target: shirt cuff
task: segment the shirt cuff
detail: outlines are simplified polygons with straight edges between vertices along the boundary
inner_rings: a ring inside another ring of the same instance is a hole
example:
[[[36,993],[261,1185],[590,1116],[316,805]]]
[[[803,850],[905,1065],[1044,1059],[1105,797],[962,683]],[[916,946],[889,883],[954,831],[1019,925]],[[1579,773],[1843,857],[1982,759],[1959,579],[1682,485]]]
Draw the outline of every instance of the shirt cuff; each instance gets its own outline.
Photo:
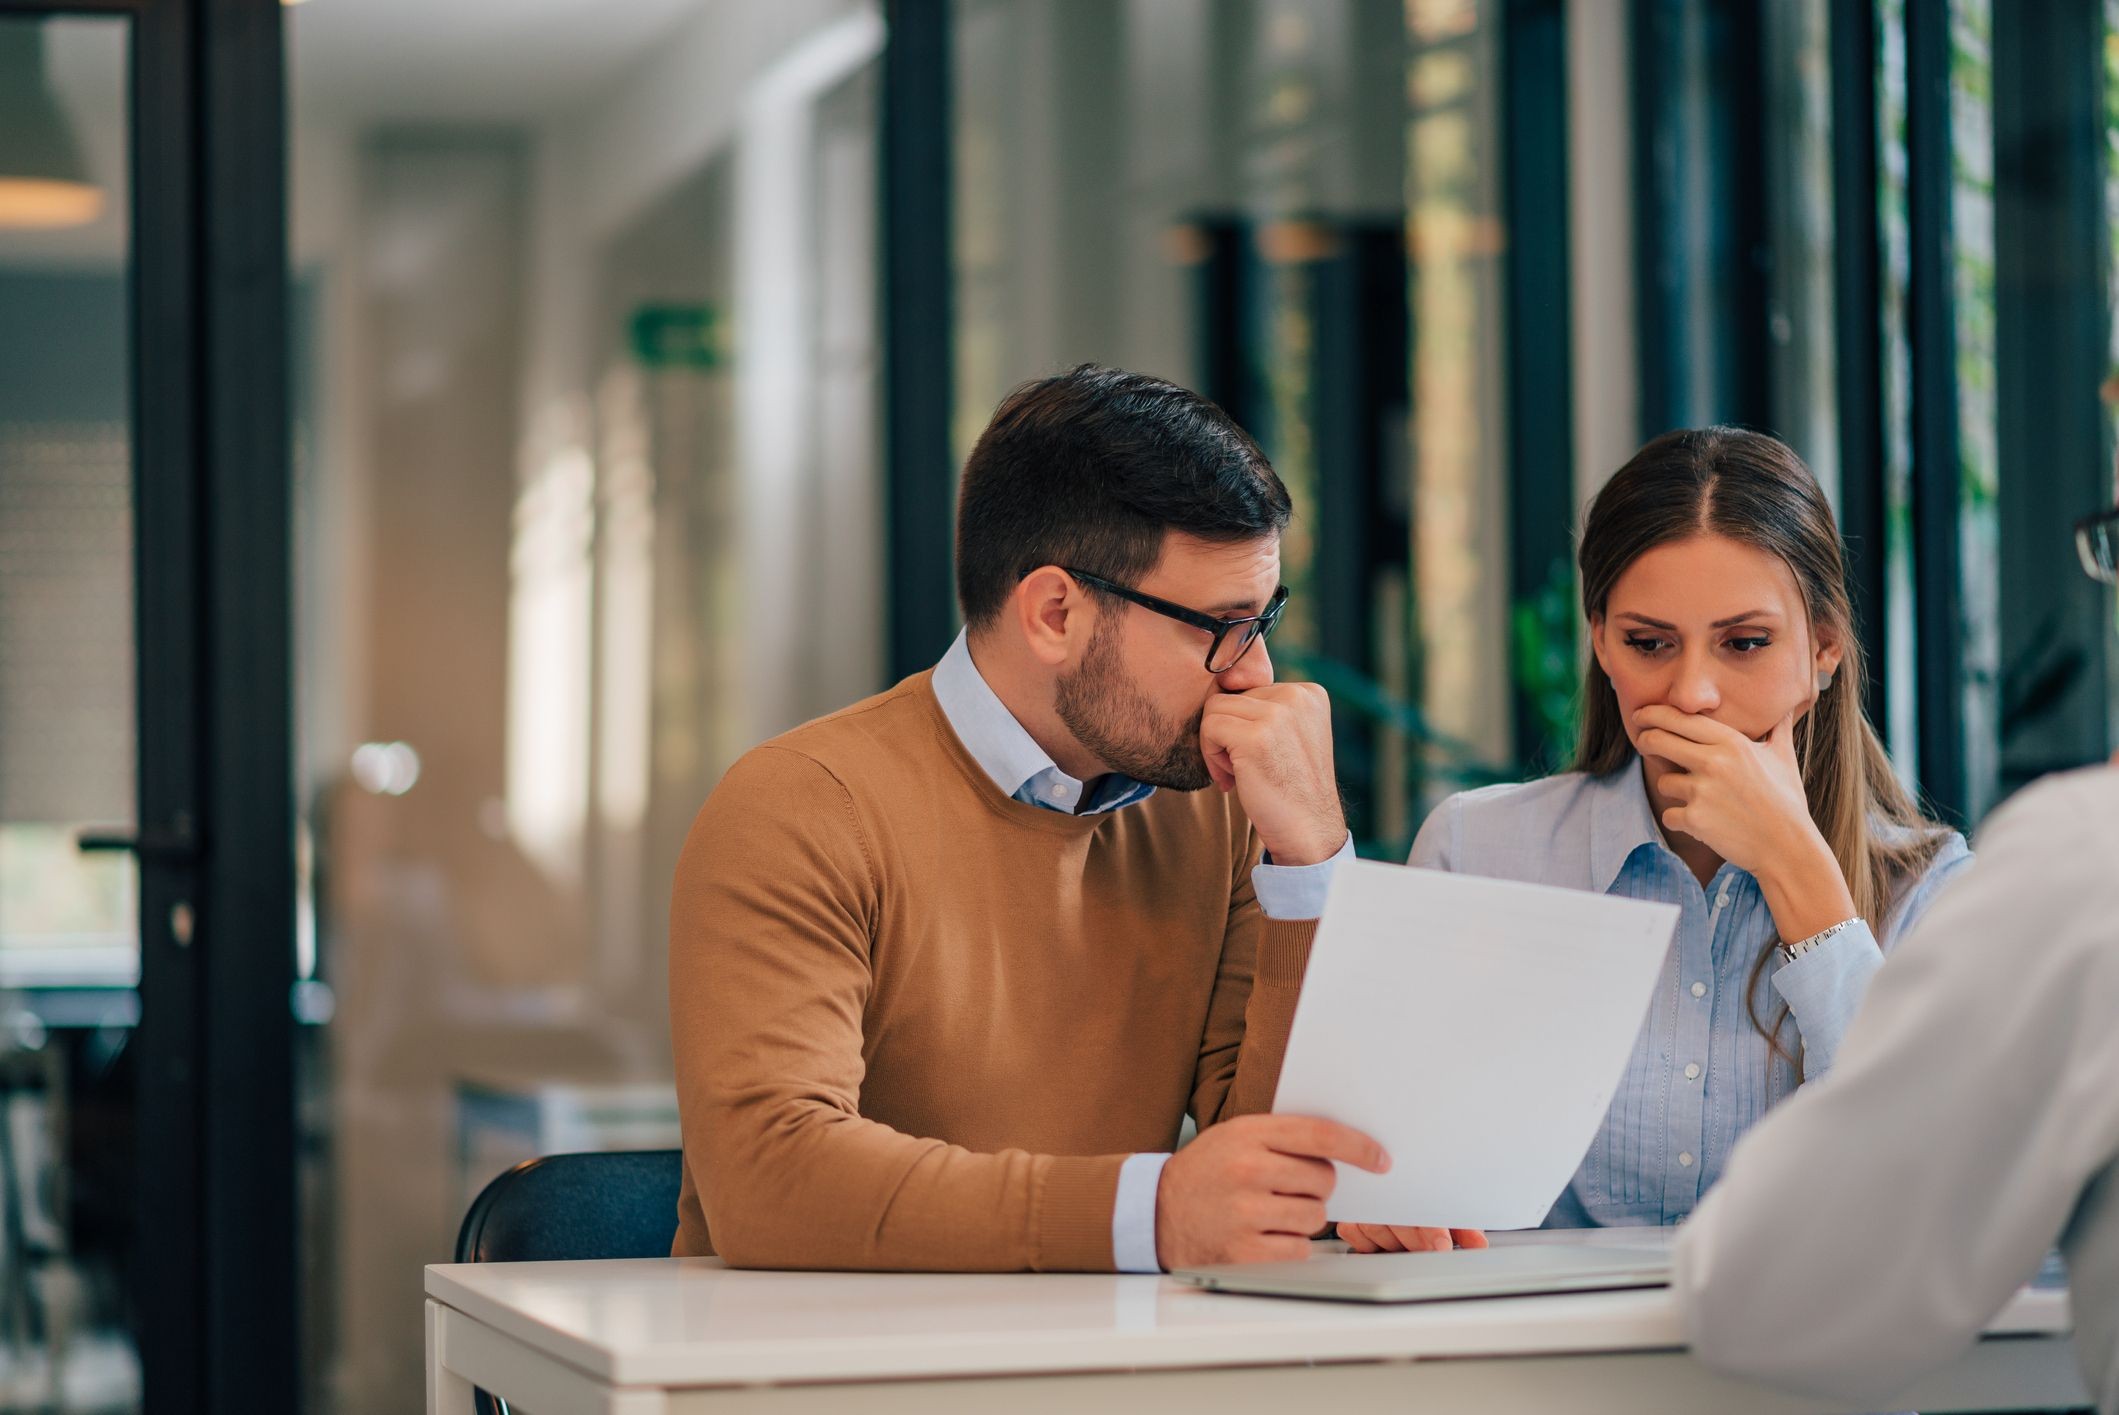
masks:
[[[1308,866],[1281,866],[1272,864],[1269,856],[1253,869],[1252,884],[1262,911],[1269,918],[1292,920],[1320,918],[1333,873],[1340,862],[1355,857],[1353,842],[1350,835],[1339,851],[1329,859]]]
[[[1161,1271],[1156,1244],[1156,1205],[1160,1174],[1170,1155],[1166,1153],[1137,1153],[1126,1158],[1120,1169],[1112,1222],[1112,1249],[1115,1268],[1126,1273],[1153,1273]]]
[[[1868,923],[1856,919],[1852,925],[1773,974],[1773,984],[1790,1009],[1802,1038],[1805,1080],[1814,1080],[1830,1070],[1845,1034],[1884,958]]]

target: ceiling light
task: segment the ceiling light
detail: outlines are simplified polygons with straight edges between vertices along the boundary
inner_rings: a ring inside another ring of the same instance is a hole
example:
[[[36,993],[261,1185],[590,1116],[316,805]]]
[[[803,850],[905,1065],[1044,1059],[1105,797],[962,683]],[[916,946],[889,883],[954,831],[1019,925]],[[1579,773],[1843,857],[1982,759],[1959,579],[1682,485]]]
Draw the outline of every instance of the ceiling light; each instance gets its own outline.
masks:
[[[94,220],[103,211],[104,193],[91,181],[65,114],[47,82],[44,70],[44,32],[41,25],[0,24],[0,227],[49,229],[81,225]]]

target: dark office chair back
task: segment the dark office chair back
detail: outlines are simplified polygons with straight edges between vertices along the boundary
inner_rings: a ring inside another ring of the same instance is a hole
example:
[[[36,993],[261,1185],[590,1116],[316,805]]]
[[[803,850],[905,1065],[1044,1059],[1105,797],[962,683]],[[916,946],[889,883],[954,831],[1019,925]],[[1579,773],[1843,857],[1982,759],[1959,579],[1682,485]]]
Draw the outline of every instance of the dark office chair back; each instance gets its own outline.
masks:
[[[672,1248],[681,1175],[681,1150],[554,1154],[522,1162],[489,1183],[467,1211],[459,1232],[455,1253],[457,1262],[550,1261],[666,1257]]]
[[[490,1182],[469,1207],[459,1231],[455,1256],[458,1262],[558,1261],[666,1257],[672,1248],[681,1175],[681,1150],[554,1154],[522,1162]],[[507,1404],[478,1389],[475,1399],[479,1415],[508,1415]]]

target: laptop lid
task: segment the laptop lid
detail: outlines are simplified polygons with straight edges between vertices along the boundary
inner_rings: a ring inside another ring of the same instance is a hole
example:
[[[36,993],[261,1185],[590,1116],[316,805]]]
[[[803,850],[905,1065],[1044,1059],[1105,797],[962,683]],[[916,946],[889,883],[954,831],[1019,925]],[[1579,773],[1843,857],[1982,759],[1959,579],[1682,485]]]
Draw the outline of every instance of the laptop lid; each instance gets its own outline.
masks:
[[[1328,1255],[1297,1262],[1211,1266],[1173,1270],[1172,1279],[1207,1290],[1257,1295],[1382,1303],[1405,1303],[1667,1286],[1670,1278],[1669,1252],[1653,1247],[1534,1245],[1412,1253]]]

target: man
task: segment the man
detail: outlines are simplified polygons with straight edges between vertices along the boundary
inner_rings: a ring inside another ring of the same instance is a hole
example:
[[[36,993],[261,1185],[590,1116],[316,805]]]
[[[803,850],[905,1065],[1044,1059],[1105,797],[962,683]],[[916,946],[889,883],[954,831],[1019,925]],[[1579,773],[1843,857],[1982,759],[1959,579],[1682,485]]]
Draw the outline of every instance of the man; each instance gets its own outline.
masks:
[[[2119,1411],[2119,868],[2119,757],[2113,765],[2050,777],[2010,800],[1984,827],[1975,863],[1893,953],[1846,1037],[1832,1075],[1783,1104],[1738,1145],[1724,1180],[1705,1200],[1676,1245],[1676,1283],[1694,1346],[1704,1361],[1733,1373],[1847,1401],[1881,1402],[1966,1348],[2057,1242],[2067,1261],[2079,1362],[2106,1415]],[[2077,528],[2084,568],[2107,584],[2119,580],[2119,508]]]
[[[1326,698],[1314,685],[1275,683],[1266,640],[1286,604],[1278,557],[1290,498],[1255,444],[1210,402],[1157,379],[1086,365],[1018,389],[998,409],[964,467],[958,523],[958,587],[967,629],[934,670],[754,749],[732,768],[701,812],[678,865],[672,916],[671,1010],[686,1159],[675,1253],[717,1252],[734,1265],[813,1268],[1110,1270],[1302,1256],[1323,1218],[1336,1160],[1380,1171],[1388,1162],[1370,1138],[1323,1120],[1267,1115],[1330,863],[1350,850],[1334,779]],[[1171,1157],[1186,1112],[1203,1133]]]

